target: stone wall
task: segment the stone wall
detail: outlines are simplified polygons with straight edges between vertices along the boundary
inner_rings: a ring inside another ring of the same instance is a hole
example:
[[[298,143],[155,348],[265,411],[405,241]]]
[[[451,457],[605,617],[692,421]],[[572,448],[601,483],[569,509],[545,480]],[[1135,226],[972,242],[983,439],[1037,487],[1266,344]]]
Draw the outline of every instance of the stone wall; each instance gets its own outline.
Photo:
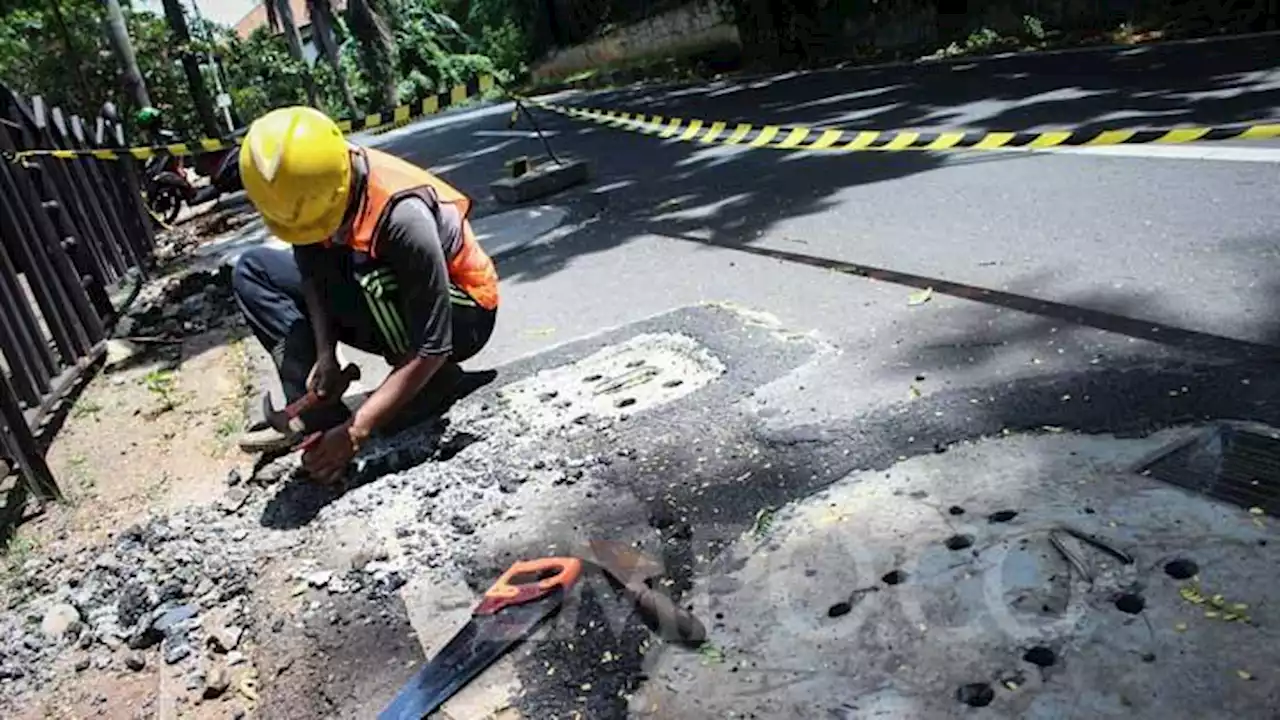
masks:
[[[741,45],[737,28],[714,0],[700,0],[612,31],[601,37],[570,48],[553,50],[531,70],[536,80],[550,80],[562,78],[590,69],[597,69],[645,60],[672,57],[685,57],[721,47]]]

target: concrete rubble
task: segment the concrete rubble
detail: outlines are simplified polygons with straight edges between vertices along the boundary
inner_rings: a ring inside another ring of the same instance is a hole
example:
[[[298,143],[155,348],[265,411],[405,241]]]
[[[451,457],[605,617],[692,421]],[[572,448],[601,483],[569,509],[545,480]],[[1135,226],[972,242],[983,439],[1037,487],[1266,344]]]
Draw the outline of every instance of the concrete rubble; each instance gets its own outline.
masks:
[[[238,623],[248,623],[244,605],[253,575],[253,549],[226,541],[229,521],[209,508],[198,508],[136,525],[118,534],[111,544],[87,549],[65,556],[32,557],[8,581],[9,608],[0,618],[0,673],[8,682],[0,683],[0,694],[11,700],[39,687],[69,662],[78,670],[118,666],[137,672],[152,663],[187,664],[199,657],[212,636],[201,620],[215,612]],[[215,628],[214,638],[228,631]]]

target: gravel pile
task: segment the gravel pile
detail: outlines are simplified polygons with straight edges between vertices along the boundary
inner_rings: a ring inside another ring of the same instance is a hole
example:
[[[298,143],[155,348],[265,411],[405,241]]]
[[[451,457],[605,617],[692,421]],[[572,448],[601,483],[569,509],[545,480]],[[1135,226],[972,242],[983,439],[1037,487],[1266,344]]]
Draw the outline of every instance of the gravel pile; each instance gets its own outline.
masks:
[[[134,526],[119,534],[111,544],[64,555],[28,559],[7,581],[8,610],[0,614],[0,696],[14,698],[39,687],[68,668],[80,673],[92,667],[136,672],[156,663],[196,668],[202,655],[220,656],[221,664],[232,667],[247,661],[241,649],[252,623],[245,609],[253,567],[252,543],[235,542],[249,535],[240,518],[220,506],[187,511]],[[205,690],[206,696],[226,691],[215,676],[213,685]]]
[[[637,454],[627,442],[629,414],[582,412],[565,389],[552,384],[521,384],[519,398],[504,390],[457,404],[445,420],[372,442],[356,460],[344,493],[320,487],[300,478],[297,456],[278,459],[245,478],[233,472],[224,495],[213,503],[127,529],[107,547],[29,560],[8,582],[8,612],[0,612],[0,704],[39,687],[60,673],[98,668],[131,673],[159,663],[181,666],[192,684],[205,683],[206,698],[225,692],[224,673],[204,673],[211,656],[217,669],[244,663],[255,633],[249,602],[258,562],[287,553],[294,565],[295,596],[303,603],[303,616],[328,613],[325,597],[353,594],[390,597],[414,574],[442,569],[448,573],[482,551],[482,538],[539,536],[545,514],[593,497],[607,468]],[[335,525],[354,516],[365,519],[376,533],[373,556],[337,570],[306,561],[312,542],[332,534]],[[642,406],[670,401],[675,383],[653,383],[627,391]],[[532,405],[527,396],[536,390],[541,401]]]
[[[478,549],[486,528],[502,524],[501,533],[518,533],[523,522],[537,525],[537,517],[526,518],[534,499],[566,502],[577,493],[590,497],[596,473],[631,451],[618,444],[617,426],[623,419],[591,417],[552,430],[522,409],[512,410],[499,400],[493,404],[469,403],[453,408],[451,423],[420,428],[370,445],[355,462],[346,493],[318,511],[319,524],[353,515],[365,518],[377,529],[403,566],[418,569],[441,569],[456,558],[466,558]],[[582,451],[581,439],[589,439],[598,452]]]

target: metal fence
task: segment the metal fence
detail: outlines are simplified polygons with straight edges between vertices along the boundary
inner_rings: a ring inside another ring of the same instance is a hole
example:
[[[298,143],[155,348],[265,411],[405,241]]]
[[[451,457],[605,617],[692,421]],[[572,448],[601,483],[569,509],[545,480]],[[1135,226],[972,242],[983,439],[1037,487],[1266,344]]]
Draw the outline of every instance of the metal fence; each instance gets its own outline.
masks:
[[[31,149],[82,149],[125,146],[123,130],[110,116],[86,120],[46,106],[40,97],[26,99],[0,85],[0,209],[0,479],[11,485],[3,516],[20,513],[30,493],[41,499],[62,499],[45,459],[50,419],[57,416],[68,395],[105,354],[106,338],[116,318],[108,290],[133,273],[140,277],[150,265],[154,241],[152,225],[141,196],[139,168],[132,156],[114,161],[87,157],[70,160],[44,156],[21,157],[18,153]],[[0,517],[0,532],[4,531],[12,517]]]

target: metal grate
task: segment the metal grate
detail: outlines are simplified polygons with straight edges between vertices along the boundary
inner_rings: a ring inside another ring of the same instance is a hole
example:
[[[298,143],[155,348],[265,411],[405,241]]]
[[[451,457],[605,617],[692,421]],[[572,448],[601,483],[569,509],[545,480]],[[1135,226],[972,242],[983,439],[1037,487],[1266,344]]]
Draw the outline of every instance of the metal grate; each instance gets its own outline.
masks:
[[[1269,515],[1280,515],[1280,438],[1226,424],[1220,424],[1149,462],[1138,471],[1145,475],[1220,500],[1246,508],[1260,507]]]

